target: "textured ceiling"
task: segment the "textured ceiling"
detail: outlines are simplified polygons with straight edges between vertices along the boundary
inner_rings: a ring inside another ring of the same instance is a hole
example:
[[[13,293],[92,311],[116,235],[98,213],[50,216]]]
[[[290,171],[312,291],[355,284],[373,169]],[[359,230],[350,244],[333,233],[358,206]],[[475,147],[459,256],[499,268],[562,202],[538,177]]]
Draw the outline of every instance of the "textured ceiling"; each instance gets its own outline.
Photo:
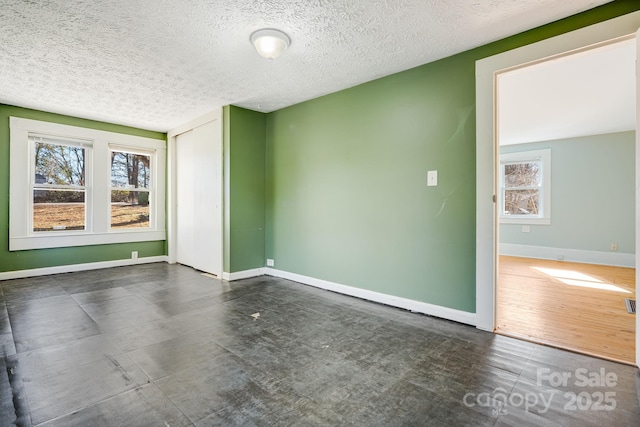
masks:
[[[2,0],[0,7],[0,103],[26,107],[154,130],[165,131],[223,105],[233,104],[260,111],[268,112],[426,63],[557,20],[608,2],[600,0],[361,0],[161,0]],[[258,56],[248,39],[252,31],[267,27],[279,28],[291,37],[292,45],[278,60],[268,61]]]

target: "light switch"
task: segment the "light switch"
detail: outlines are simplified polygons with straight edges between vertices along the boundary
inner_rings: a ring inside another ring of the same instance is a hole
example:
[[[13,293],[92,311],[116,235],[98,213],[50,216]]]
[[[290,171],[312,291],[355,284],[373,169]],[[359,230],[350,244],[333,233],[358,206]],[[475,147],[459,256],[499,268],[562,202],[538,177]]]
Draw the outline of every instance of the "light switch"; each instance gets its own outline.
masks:
[[[429,186],[437,186],[438,176],[437,171],[428,171],[427,184]]]

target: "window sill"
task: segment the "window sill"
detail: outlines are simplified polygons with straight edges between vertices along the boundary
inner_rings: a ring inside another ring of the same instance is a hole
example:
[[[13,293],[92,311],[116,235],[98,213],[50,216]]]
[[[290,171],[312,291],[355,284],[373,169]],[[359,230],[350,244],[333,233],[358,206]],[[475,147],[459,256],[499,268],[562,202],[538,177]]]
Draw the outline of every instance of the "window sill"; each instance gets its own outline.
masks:
[[[9,251],[15,251],[37,249],[68,247],[109,244],[139,242],[166,240],[166,233],[163,229],[162,231],[129,231],[104,233],[53,235],[49,234],[40,236],[18,237],[10,237],[9,242]]]
[[[528,218],[524,217],[520,218],[500,217],[498,222],[501,224],[511,224],[534,225],[550,225],[551,223],[550,218]]]

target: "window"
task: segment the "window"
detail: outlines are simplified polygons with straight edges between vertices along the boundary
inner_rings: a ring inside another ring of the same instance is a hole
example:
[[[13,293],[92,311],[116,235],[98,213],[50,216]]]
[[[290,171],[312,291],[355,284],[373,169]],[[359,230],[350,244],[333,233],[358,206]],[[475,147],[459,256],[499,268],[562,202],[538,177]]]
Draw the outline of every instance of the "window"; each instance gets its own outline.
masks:
[[[501,209],[500,222],[505,223],[530,224],[550,224],[550,149],[504,154],[500,155],[500,205]]]
[[[86,170],[87,161],[90,157],[90,142],[66,139],[29,134],[29,143],[34,150],[33,165],[34,171],[32,185],[32,224],[30,228],[34,232],[86,230],[86,201],[87,197]]]
[[[113,229],[150,228],[150,204],[151,172],[151,154],[143,154],[116,150],[112,150],[110,154],[111,162],[111,193],[110,226]]]
[[[165,214],[164,167],[166,155],[165,141],[70,126],[11,117],[10,122],[10,250],[17,250],[157,240],[165,240]]]

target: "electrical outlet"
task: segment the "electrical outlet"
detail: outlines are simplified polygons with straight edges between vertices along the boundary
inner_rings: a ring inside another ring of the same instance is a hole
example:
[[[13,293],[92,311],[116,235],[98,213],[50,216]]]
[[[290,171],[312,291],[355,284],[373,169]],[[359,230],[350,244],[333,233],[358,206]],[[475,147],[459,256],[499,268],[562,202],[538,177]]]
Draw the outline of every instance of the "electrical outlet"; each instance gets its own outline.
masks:
[[[523,225],[522,228],[522,232],[525,233],[529,233],[530,231],[530,226],[528,225]]]
[[[135,260],[138,259],[138,251],[132,251],[131,254],[131,259]]]
[[[616,243],[611,243],[611,251],[618,251],[618,244]]]
[[[269,267],[273,267],[274,265],[274,260],[272,259],[267,259],[266,261],[266,265]]]

